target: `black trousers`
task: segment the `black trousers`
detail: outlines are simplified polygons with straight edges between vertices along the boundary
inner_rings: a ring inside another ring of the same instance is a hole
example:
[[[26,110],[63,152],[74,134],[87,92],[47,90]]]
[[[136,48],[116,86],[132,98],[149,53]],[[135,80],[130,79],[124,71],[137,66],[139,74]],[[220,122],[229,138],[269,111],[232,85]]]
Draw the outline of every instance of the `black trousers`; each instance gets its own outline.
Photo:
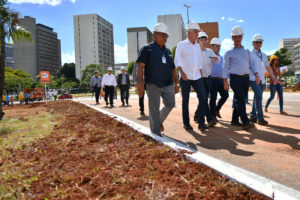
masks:
[[[94,86],[94,90],[95,94],[96,103],[99,103],[99,98],[101,90],[101,88],[96,86]]]
[[[121,100],[123,104],[124,104],[126,100],[126,104],[128,104],[129,96],[129,87],[126,85],[120,85]]]
[[[106,105],[108,105],[108,98],[109,96],[110,104],[111,105],[113,105],[114,89],[114,86],[105,86],[105,97]]]

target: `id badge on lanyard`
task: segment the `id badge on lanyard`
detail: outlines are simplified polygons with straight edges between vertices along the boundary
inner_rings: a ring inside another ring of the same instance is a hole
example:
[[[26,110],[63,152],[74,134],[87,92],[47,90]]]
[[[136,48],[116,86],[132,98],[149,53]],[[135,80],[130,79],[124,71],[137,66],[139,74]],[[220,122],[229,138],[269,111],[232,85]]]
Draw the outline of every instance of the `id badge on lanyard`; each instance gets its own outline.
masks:
[[[166,64],[166,57],[164,55],[162,58],[162,63],[165,64]]]

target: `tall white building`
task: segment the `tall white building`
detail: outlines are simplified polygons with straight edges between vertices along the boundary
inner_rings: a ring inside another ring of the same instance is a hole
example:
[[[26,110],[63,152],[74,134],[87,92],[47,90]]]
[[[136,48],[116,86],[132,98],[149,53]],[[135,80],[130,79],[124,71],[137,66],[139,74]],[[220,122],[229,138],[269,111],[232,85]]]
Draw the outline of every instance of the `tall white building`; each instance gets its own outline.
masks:
[[[186,32],[183,20],[181,15],[179,14],[176,14],[172,15],[161,15],[157,17],[157,22],[159,23],[163,23],[168,27],[169,37],[167,41],[166,45],[170,50],[174,47],[177,46],[178,43],[183,40],[186,39]]]
[[[295,44],[296,46],[299,42],[300,44],[300,38],[285,38],[287,39],[280,40],[279,43],[279,49],[283,48],[287,48],[288,50],[288,55],[289,53],[291,57],[292,64],[287,67],[290,69],[295,69]]]
[[[113,25],[109,22],[103,18],[96,14],[87,14],[85,15],[77,15],[73,16],[74,26],[75,53],[75,59],[76,77],[81,80],[81,73],[85,68],[87,66],[91,64],[100,64],[103,68],[104,72],[108,66],[114,66],[114,52],[113,29]]]
[[[151,31],[146,27],[137,27],[133,28],[127,28],[127,35],[128,53],[128,62],[135,61],[136,61],[140,49],[144,46],[152,41],[153,41],[153,36]]]
[[[295,74],[296,78],[300,78],[300,42],[294,46],[294,62]]]

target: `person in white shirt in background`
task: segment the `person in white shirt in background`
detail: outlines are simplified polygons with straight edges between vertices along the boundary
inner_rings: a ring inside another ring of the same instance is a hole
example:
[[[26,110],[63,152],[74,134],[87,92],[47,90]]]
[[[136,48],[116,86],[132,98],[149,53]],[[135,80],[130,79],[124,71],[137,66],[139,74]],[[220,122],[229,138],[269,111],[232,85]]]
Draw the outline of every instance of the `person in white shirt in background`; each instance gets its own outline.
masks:
[[[56,101],[57,99],[58,92],[55,88],[53,91],[54,100]]]
[[[180,83],[182,95],[182,115],[184,127],[185,131],[192,131],[193,129],[190,124],[189,113],[189,98],[191,86],[193,87],[197,94],[200,108],[206,108],[205,102],[206,96],[204,84],[201,78],[202,74],[201,73],[202,67],[200,63],[200,47],[197,42],[198,32],[201,30],[198,24],[194,22],[189,22],[187,30],[188,37],[186,40],[179,42],[176,49],[175,58],[175,65],[178,69],[180,73]],[[205,109],[199,109],[197,121],[199,130],[204,131],[207,127],[204,122]]]
[[[116,88],[117,84],[116,80],[115,75],[112,74],[112,67],[108,67],[107,70],[107,74],[104,75],[102,81],[102,85],[103,89],[105,92],[105,96],[106,106],[108,106],[108,98],[109,96],[110,106],[111,108],[114,107],[113,99],[114,97],[114,91]]]
[[[52,101],[52,98],[53,94],[52,89],[49,89],[48,95],[49,97],[49,101]]]
[[[208,127],[212,127],[212,126],[216,125],[216,120],[212,115],[210,109],[208,105],[208,98],[211,86],[211,80],[212,62],[216,63],[216,64],[220,63],[220,57],[216,56],[212,49],[206,47],[208,41],[208,37],[206,33],[204,32],[199,32],[198,35],[198,42],[200,46],[200,63],[202,67],[202,77],[205,88],[206,95],[206,99],[205,108],[198,106],[194,116],[194,121],[197,122],[198,115],[199,111],[199,109],[205,109],[205,113],[208,124]]]

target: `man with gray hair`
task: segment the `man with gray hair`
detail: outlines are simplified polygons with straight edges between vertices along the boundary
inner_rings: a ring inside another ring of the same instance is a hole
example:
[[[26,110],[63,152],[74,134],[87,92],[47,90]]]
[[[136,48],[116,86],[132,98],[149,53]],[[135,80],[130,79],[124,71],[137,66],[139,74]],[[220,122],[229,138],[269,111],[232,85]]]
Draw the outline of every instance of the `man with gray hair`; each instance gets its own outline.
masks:
[[[148,98],[149,112],[149,116],[150,126],[151,132],[159,136],[162,136],[161,133],[164,129],[163,123],[171,111],[175,106],[175,93],[179,91],[178,79],[172,55],[170,50],[165,46],[167,39],[169,35],[167,26],[163,23],[159,23],[155,25],[153,32],[154,41],[146,45],[140,50],[139,55],[137,60],[138,66],[138,89],[139,97],[143,97],[145,89],[144,82],[146,85]],[[160,102],[162,96],[164,107],[160,111]],[[173,83],[174,80],[175,86]]]

